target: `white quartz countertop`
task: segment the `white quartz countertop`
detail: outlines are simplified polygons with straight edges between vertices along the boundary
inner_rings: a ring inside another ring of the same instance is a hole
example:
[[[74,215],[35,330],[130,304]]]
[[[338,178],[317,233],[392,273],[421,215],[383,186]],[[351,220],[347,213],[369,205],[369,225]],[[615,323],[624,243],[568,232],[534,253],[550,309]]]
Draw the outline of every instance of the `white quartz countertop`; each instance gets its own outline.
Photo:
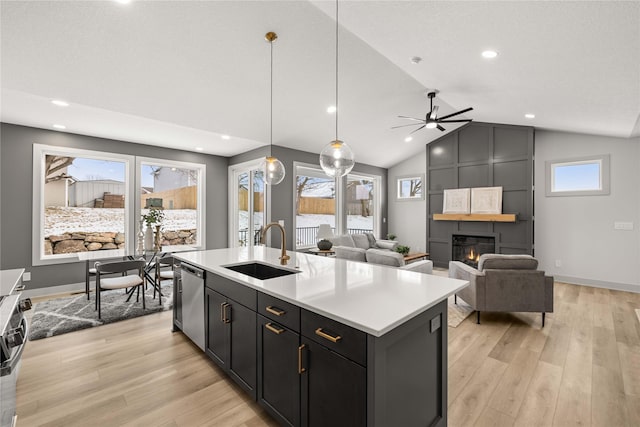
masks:
[[[266,247],[242,248],[221,249],[175,254],[176,258],[249,287],[289,302],[377,337],[382,335],[440,302],[468,285],[467,281],[453,279],[372,264],[351,261],[289,251],[291,258],[287,266],[280,266],[280,250]],[[246,263],[252,261],[265,263],[281,268],[300,271],[299,273],[266,280],[259,280],[223,267],[227,265]]]
[[[25,270],[23,267],[18,269],[4,270],[0,270],[0,295],[6,296],[12,294],[14,291],[16,286],[20,284],[22,276]]]

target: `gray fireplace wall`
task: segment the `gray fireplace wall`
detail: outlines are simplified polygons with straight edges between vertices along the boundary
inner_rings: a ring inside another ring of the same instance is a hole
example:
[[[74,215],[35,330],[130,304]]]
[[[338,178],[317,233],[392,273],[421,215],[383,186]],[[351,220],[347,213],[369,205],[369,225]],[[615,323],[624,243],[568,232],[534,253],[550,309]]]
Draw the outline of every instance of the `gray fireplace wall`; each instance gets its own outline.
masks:
[[[527,127],[474,122],[428,144],[426,153],[427,169],[427,249],[435,266],[447,267],[452,255],[451,234],[461,234],[496,237],[496,252],[508,254],[534,254],[534,217],[533,192],[534,128]],[[490,187],[503,186],[503,213],[516,213],[517,217],[516,223],[448,221],[433,221],[433,213],[442,213],[444,189]]]

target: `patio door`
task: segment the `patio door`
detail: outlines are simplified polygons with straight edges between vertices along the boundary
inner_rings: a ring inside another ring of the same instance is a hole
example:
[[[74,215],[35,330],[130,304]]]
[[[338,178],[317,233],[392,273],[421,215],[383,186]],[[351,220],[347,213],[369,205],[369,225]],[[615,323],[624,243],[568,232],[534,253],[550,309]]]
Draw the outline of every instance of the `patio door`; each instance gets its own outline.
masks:
[[[259,244],[260,234],[266,222],[266,201],[267,197],[266,193],[267,187],[264,182],[262,169],[260,168],[261,160],[230,166],[229,171],[229,181],[230,185],[229,198],[229,247],[253,246]]]

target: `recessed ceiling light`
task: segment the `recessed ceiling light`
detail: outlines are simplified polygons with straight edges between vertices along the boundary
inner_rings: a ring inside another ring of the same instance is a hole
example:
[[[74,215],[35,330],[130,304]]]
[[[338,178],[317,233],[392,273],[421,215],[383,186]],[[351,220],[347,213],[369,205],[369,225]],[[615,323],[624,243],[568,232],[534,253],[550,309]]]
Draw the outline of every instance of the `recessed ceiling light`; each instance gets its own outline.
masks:
[[[332,106],[334,105],[327,107],[327,113],[335,113],[337,110],[336,106]]]
[[[66,127],[65,125],[58,124],[54,124],[53,127],[57,129],[63,130],[67,128]]]
[[[496,58],[498,56],[498,52],[491,50],[486,50],[482,52],[482,56],[485,58],[490,59]]]
[[[128,4],[132,1],[130,0],[113,0],[116,1],[117,3],[124,4]]]
[[[420,63],[422,60],[422,58],[417,56],[415,56],[410,59],[410,62],[416,65]]]
[[[220,136],[222,137],[221,138],[225,140],[229,140],[231,137],[228,135],[224,134]]]
[[[65,102],[66,101],[60,100],[55,99],[50,102],[56,106],[65,107],[69,106],[69,103]]]
[[[205,149],[202,147],[195,147],[195,150],[199,151],[203,151]]]
[[[410,142],[414,139],[410,136],[408,136],[403,140],[406,142]]]
[[[527,113],[526,115],[525,113],[525,118],[530,119],[531,119],[535,118],[535,114]]]

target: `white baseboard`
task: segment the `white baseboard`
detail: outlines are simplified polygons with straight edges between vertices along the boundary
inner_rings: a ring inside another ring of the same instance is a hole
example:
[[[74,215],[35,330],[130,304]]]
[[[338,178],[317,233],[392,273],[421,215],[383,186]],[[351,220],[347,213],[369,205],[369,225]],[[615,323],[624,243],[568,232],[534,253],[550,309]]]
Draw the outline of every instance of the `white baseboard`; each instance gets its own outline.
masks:
[[[28,288],[28,281],[27,283],[27,287],[21,294],[22,297],[30,297],[28,298],[47,296],[66,293],[82,292],[83,294],[85,291],[85,283],[83,282],[65,285],[54,286],[41,288],[31,289]]]
[[[583,278],[578,278],[566,276],[560,276],[554,275],[554,281],[568,283],[570,284],[583,285],[595,287],[629,292],[640,293],[640,285],[635,284],[631,284],[612,282],[602,281]]]

